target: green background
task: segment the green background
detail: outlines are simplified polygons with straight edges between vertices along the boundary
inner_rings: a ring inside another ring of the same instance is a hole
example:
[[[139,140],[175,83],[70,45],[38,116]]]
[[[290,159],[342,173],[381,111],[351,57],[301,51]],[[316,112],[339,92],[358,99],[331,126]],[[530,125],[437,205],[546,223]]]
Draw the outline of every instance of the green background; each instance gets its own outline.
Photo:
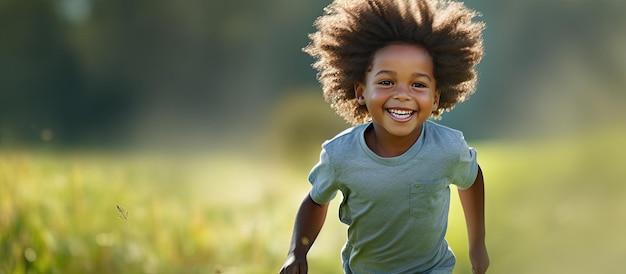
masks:
[[[285,259],[297,205],[308,191],[307,172],[317,160],[321,143],[347,126],[323,100],[309,56],[301,52],[314,21],[328,1],[247,0],[225,1],[58,0],[38,1],[1,0],[0,13],[0,273],[276,273]],[[622,167],[626,150],[626,129],[624,119],[626,55],[625,16],[626,2],[605,0],[466,1],[467,5],[480,11],[485,22],[485,57],[479,66],[478,92],[437,121],[463,131],[470,145],[476,147],[485,174],[487,197],[487,241],[492,263],[489,273],[614,273],[622,271],[626,240],[622,232],[626,219],[626,170]],[[308,259],[313,273],[340,273],[339,251],[347,233],[336,217],[337,200],[333,201],[327,222]],[[459,259],[455,273],[469,273],[465,228],[455,191],[448,239]],[[128,218],[121,218],[116,206],[122,206]]]

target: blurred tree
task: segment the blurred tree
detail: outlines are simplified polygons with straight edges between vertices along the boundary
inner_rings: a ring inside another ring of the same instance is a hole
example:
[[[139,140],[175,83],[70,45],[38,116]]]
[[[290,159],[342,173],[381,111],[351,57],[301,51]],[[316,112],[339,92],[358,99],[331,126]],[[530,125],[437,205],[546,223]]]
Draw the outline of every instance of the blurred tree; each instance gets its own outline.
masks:
[[[245,0],[223,1],[149,1],[145,0],[37,1],[4,0],[0,4],[0,105],[0,144],[15,142],[39,142],[43,131],[54,142],[65,144],[106,144],[123,142],[192,143],[264,128],[270,119],[271,112],[286,94],[304,90],[321,96],[311,64],[313,60],[300,50],[308,43],[307,34],[313,31],[313,21],[331,1]],[[531,1],[467,1],[469,6],[482,12],[487,25],[485,32],[485,58],[479,66],[480,78],[477,92],[469,102],[459,105],[453,112],[444,114],[443,123],[463,130],[469,138],[495,137],[517,127],[524,130],[539,122],[549,124],[560,119],[569,119],[566,114],[554,117],[525,115],[530,107],[537,106],[534,112],[557,111],[558,105],[540,105],[546,101],[560,101],[577,90],[574,82],[557,87],[551,82],[586,77],[598,84],[596,94],[623,100],[619,87],[625,84],[621,73],[626,65],[626,55],[620,52],[626,42],[621,34],[626,28],[626,20],[619,13],[626,5],[619,1]],[[604,109],[615,108],[621,100],[598,100],[591,106],[598,116],[606,116]],[[572,112],[572,108],[563,108],[562,113]]]
[[[626,45],[622,34],[626,29],[626,19],[620,14],[626,7],[626,1],[532,1],[497,1],[493,2],[469,1],[469,5],[482,12],[487,25],[485,32],[485,56],[479,67],[479,83],[477,92],[468,103],[462,104],[452,112],[444,115],[443,122],[462,130],[471,138],[498,137],[516,135],[526,136],[535,135],[541,130],[556,132],[564,130],[577,130],[602,121],[619,121],[623,116],[615,113],[626,98],[618,91],[626,83],[622,76],[626,63],[626,54],[616,48]],[[591,91],[594,95],[589,97]]]
[[[0,46],[0,142],[30,142],[41,141],[43,132],[49,135],[44,140],[67,144],[99,137],[92,132],[106,133],[106,130],[99,131],[115,116],[110,114],[115,110],[124,109],[127,105],[119,93],[91,94],[85,90],[86,82],[73,47],[68,40],[70,33],[68,26],[58,15],[52,1],[3,1],[0,7],[0,33],[3,33],[3,41]]]
[[[307,30],[323,3],[293,4],[283,1],[260,2],[247,0],[233,1],[194,1],[182,3],[167,1],[156,2],[139,0],[118,1],[94,1],[90,18],[76,27],[73,38],[77,46],[90,89],[97,92],[102,83],[124,83],[129,86],[129,96],[134,103],[129,120],[136,138],[142,142],[149,139],[161,138],[176,142],[190,142],[195,132],[199,139],[206,139],[206,135],[220,135],[220,132],[258,124],[266,114],[277,94],[284,93],[291,87],[300,87],[307,77],[310,83],[314,81],[314,73],[308,65],[311,61],[300,50],[306,43]],[[306,21],[297,20],[307,13],[311,19]],[[176,131],[192,133],[172,136]],[[294,59],[305,60],[298,64]]]
[[[71,52],[64,38],[68,31],[55,16],[51,2],[3,1],[0,5],[0,32],[3,36],[0,46],[0,124],[3,139],[12,138],[16,139],[37,140],[41,131],[47,128],[59,129],[71,127],[71,122],[63,120],[71,117],[72,110],[79,102],[80,76]],[[11,131],[15,135],[7,136],[8,129],[17,129]],[[65,99],[72,103],[64,104]]]

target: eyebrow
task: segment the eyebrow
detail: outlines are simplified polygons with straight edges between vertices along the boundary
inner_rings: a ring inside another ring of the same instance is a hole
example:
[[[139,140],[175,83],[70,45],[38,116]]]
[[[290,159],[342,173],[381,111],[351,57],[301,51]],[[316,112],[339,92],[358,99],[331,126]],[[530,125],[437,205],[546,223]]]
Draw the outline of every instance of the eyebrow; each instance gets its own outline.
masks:
[[[432,78],[428,74],[424,73],[416,72],[411,75],[414,77],[424,77],[428,79],[428,80],[432,82]],[[387,73],[388,74],[396,75],[398,74],[394,71],[388,70],[380,70],[374,75],[376,76]]]

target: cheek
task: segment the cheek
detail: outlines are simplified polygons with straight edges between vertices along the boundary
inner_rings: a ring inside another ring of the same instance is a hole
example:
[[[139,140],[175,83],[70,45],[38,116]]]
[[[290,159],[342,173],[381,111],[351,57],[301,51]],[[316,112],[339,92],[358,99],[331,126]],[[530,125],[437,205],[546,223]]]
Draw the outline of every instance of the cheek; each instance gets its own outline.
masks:
[[[428,103],[436,101],[436,96],[431,93],[426,92],[424,93],[419,93],[416,95],[416,99],[422,102],[428,102]]]
[[[364,92],[363,96],[368,100],[371,102],[372,101],[379,101],[387,99],[386,92],[379,90],[374,89],[372,88],[373,89],[368,89]]]
[[[430,100],[435,101],[433,102],[438,102],[439,100],[440,95],[439,94],[435,92],[436,93],[430,93],[429,96],[430,96]]]

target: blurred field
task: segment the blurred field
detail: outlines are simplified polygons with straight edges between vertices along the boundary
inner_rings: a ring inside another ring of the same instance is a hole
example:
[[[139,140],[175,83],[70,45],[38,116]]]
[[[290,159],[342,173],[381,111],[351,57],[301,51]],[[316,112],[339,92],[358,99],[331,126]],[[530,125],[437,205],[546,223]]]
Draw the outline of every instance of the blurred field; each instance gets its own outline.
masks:
[[[227,151],[181,156],[123,152],[117,153],[14,149],[5,148],[0,153],[0,273],[276,273],[284,260],[296,208],[308,188],[305,168],[294,168],[282,161],[262,159],[253,153]],[[487,184],[488,243],[492,262],[491,273],[616,273],[622,271],[626,244],[623,229],[626,225],[626,171],[624,164],[626,130],[600,130],[584,136],[555,138],[551,140],[515,142],[499,142],[472,144],[478,149]],[[339,200],[334,200],[325,226],[309,257],[312,273],[340,273],[339,252],[345,238],[345,228],[335,217]],[[454,194],[448,239],[459,259],[455,274],[469,273],[464,224],[456,195]],[[127,220],[120,217],[115,205],[123,207],[128,214]],[[318,156],[307,155],[313,163]]]

